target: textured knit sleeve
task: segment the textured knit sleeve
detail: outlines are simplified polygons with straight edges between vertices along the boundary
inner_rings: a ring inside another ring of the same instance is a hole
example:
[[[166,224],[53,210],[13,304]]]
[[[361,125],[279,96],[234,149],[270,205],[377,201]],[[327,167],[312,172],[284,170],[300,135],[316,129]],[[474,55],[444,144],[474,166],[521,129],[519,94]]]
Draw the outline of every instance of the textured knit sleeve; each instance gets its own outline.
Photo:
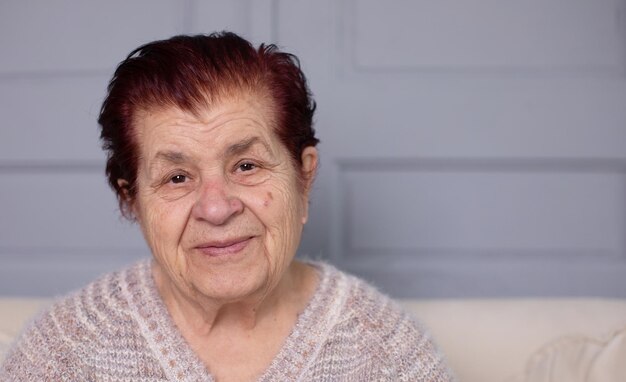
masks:
[[[383,354],[387,354],[399,381],[418,381],[441,382],[453,380],[451,373],[446,364],[442,355],[438,349],[429,333],[419,324],[405,314],[401,314],[394,326],[394,330],[382,336],[381,343],[386,350]]]
[[[0,369],[0,381],[82,381],[87,380],[82,377],[80,362],[71,343],[60,330],[55,316],[58,312],[58,308],[52,308],[39,316],[22,334],[12,346]]]
[[[378,364],[380,369],[390,380],[397,381],[442,382],[454,381],[452,374],[429,332],[394,301],[383,295],[370,286],[363,284],[356,289],[347,305],[353,304],[354,316],[356,320],[364,353],[374,362]]]
[[[39,315],[13,345],[0,369],[0,382],[11,381],[135,381],[147,382],[166,381],[167,377],[158,361],[152,348],[141,332],[137,319],[142,313],[132,314],[126,291],[131,285],[125,277],[132,278],[135,292],[140,291],[142,283],[138,281],[138,271],[150,269],[146,263],[140,263],[126,272],[108,274],[91,283],[84,288],[56,302],[46,311]],[[146,305],[150,302],[149,298],[139,299]],[[156,325],[156,322],[149,321],[146,325]],[[144,317],[148,317],[147,312],[143,312]]]

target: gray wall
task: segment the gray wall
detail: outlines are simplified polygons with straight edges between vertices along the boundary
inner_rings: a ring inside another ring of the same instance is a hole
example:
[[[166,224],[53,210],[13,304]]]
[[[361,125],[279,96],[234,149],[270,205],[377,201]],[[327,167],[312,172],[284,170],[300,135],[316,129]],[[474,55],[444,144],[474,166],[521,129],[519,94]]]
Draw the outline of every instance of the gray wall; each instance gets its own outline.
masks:
[[[322,165],[314,192],[312,218],[306,229],[301,253],[327,259],[370,280],[395,296],[444,297],[497,296],[626,296],[626,0],[493,1],[489,0],[424,1],[324,0],[154,1],[4,0],[0,5],[0,294],[52,295],[76,288],[92,278],[148,254],[137,228],[120,219],[112,193],[105,184],[96,118],[107,82],[116,64],[138,44],[177,34],[230,29],[256,42],[274,42],[300,57],[319,105],[316,124],[321,140]]]

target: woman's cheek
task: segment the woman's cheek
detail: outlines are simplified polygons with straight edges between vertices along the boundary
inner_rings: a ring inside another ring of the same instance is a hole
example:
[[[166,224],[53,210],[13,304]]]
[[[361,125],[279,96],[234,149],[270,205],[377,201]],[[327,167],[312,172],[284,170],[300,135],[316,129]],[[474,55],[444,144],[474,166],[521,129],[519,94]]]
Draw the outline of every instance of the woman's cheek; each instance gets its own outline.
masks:
[[[276,203],[276,208],[273,209],[274,214],[273,218],[277,227],[282,231],[283,240],[283,244],[287,249],[291,246],[294,239],[294,235],[298,235],[301,228],[300,226],[302,210],[301,207],[301,199],[298,193],[291,187],[288,184],[276,190],[274,196]]]
[[[151,241],[161,249],[170,245],[171,238],[175,232],[179,230],[180,218],[178,215],[180,213],[180,209],[167,202],[155,203],[146,211],[149,235],[151,236]]]

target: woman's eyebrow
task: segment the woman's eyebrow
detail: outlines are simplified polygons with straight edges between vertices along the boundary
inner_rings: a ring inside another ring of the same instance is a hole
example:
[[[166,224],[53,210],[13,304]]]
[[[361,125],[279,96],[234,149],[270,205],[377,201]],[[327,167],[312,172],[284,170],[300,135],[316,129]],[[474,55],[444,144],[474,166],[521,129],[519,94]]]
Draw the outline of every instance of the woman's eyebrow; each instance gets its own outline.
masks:
[[[188,157],[184,154],[180,152],[174,151],[159,151],[155,156],[155,161],[164,161],[169,162],[175,164],[180,164],[184,163],[188,161]]]
[[[257,136],[253,136],[255,137],[248,138],[236,143],[231,145],[225,150],[224,155],[226,156],[230,156],[244,153],[245,152],[255,145],[260,144],[268,153],[272,153],[272,152],[267,144]]]
[[[270,155],[272,152],[267,144],[257,136],[248,138],[233,144],[227,147],[224,152],[224,156],[231,156],[241,154],[249,150],[256,145],[261,145]],[[152,166],[156,165],[161,162],[164,162],[178,165],[190,162],[190,158],[182,152],[176,151],[159,151],[155,154]]]
[[[175,151],[158,151],[155,155],[153,159],[148,165],[148,172],[150,177],[153,178],[158,177],[161,172],[170,165],[181,165],[189,162],[189,158],[181,152]]]

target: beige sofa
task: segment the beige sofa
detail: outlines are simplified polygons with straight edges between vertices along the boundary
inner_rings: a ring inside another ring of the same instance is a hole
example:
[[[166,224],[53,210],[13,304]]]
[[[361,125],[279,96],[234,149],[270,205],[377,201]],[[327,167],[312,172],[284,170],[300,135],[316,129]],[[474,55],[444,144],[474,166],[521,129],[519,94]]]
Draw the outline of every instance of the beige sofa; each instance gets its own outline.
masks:
[[[430,330],[445,354],[451,367],[460,381],[475,382],[583,382],[626,382],[626,300],[590,299],[501,299],[497,300],[408,300],[402,301]],[[50,301],[45,299],[30,299],[0,298],[0,360],[4,356],[11,342],[25,322]]]

